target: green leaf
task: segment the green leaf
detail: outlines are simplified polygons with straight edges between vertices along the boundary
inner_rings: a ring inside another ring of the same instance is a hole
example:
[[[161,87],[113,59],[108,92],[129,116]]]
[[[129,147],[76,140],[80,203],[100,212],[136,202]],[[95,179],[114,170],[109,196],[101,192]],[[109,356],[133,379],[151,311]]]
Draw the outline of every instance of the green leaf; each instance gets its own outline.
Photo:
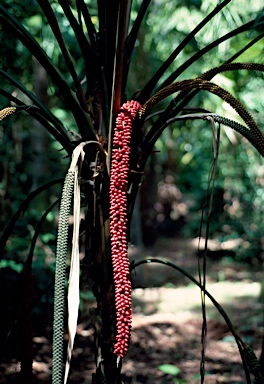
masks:
[[[56,236],[52,233],[44,233],[46,234],[41,234],[41,236],[40,236],[42,241],[43,241],[44,244],[46,244],[50,241],[54,241],[56,238]]]
[[[21,272],[23,268],[23,264],[19,263],[17,263],[13,260],[8,260],[4,259],[0,261],[0,269],[6,268],[10,268],[18,273],[20,273]]]
[[[160,370],[166,374],[173,375],[171,376],[176,376],[182,371],[179,368],[173,365],[169,364],[163,364],[158,366],[159,370]]]

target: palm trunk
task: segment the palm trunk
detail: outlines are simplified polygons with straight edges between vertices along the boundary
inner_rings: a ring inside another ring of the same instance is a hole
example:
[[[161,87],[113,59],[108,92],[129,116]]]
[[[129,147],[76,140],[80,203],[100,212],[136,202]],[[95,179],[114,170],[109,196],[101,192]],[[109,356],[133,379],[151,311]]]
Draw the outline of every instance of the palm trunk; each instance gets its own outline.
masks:
[[[89,209],[85,219],[86,237],[86,255],[89,271],[88,275],[93,282],[93,290],[97,303],[97,308],[90,311],[91,322],[94,330],[95,361],[96,365],[96,372],[93,376],[92,384],[121,384],[120,373],[121,367],[117,363],[117,357],[113,352],[113,346],[115,339],[115,310],[114,293],[113,272],[111,256],[109,220],[109,203],[108,190],[106,181],[97,181],[96,179],[92,191],[87,191],[86,197],[89,202]],[[100,197],[101,204],[97,204],[96,190],[101,190]],[[104,183],[98,189],[100,183]],[[106,179],[109,177],[105,174]]]

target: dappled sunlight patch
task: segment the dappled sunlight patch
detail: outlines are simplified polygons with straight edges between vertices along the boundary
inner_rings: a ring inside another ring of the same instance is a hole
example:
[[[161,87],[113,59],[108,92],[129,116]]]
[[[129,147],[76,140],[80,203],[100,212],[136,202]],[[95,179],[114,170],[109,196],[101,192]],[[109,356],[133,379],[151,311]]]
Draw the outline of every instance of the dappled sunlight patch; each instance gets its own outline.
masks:
[[[167,382],[172,382],[172,376],[166,374],[159,369],[160,364],[177,367],[181,376],[176,377],[184,380],[188,383],[195,384],[199,382],[200,336],[202,320],[193,319],[188,320],[180,324],[177,320],[177,316],[159,313],[154,315],[145,317],[145,325],[143,316],[135,315],[130,348],[128,355],[128,360],[124,360],[123,369],[126,378],[130,378],[139,383],[159,383],[162,378],[166,378]],[[241,359],[236,345],[233,340],[225,338],[229,331],[226,325],[220,322],[208,320],[208,343],[206,351],[206,383],[211,384],[218,382],[229,384],[237,381],[241,383],[244,381]],[[133,356],[137,356],[136,360]]]
[[[51,365],[49,365],[46,363],[37,361],[33,361],[33,370],[37,372],[44,372],[48,373],[47,372],[51,374]]]

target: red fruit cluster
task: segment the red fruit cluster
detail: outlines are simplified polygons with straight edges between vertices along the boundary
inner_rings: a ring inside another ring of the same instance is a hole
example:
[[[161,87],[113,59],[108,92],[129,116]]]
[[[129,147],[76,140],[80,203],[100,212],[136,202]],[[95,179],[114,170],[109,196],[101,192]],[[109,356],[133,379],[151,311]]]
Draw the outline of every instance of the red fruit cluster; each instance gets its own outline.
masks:
[[[131,333],[132,311],[131,304],[131,285],[129,267],[127,233],[127,191],[128,177],[131,133],[132,129],[132,123],[136,116],[138,110],[141,109],[141,105],[135,101],[127,101],[121,108],[120,112],[117,117],[113,140],[112,161],[110,179],[110,223],[111,245],[113,270],[114,274],[115,292],[115,300],[117,323],[117,330],[116,343],[114,347],[114,353],[118,355],[122,358],[127,353],[129,340]]]

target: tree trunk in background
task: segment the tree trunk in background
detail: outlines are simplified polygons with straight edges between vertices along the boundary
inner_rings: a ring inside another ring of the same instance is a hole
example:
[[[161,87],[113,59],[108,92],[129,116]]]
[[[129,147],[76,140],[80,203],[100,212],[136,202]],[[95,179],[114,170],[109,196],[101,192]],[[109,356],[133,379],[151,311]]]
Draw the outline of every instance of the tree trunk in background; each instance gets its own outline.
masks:
[[[149,164],[147,166],[145,170],[145,174],[144,179],[140,188],[141,208],[140,206],[141,213],[142,227],[142,231],[143,241],[145,245],[152,245],[156,239],[157,235],[155,227],[156,213],[154,208],[157,201],[157,193],[158,173],[156,168],[158,167],[157,161],[157,157],[155,153],[153,153],[150,158]]]
[[[129,255],[130,263],[138,260],[144,258],[144,248],[142,232],[142,220],[140,206],[141,205],[140,198],[140,194],[138,193],[135,203],[131,222],[130,231],[130,238]],[[132,273],[132,281],[133,287],[145,286],[145,270],[144,266],[139,268],[136,272]]]
[[[30,172],[32,179],[32,185],[31,189],[34,190],[43,184],[43,180],[46,181],[46,177],[50,172],[51,167],[47,160],[48,157],[47,154],[49,150],[51,140],[47,131],[36,119],[32,119],[32,126],[30,134],[31,145],[32,151],[31,164],[31,168]],[[34,92],[37,98],[47,107],[49,107],[49,99],[47,91],[48,89],[48,81],[47,74],[45,70],[34,57],[32,61],[33,72],[33,76]]]

